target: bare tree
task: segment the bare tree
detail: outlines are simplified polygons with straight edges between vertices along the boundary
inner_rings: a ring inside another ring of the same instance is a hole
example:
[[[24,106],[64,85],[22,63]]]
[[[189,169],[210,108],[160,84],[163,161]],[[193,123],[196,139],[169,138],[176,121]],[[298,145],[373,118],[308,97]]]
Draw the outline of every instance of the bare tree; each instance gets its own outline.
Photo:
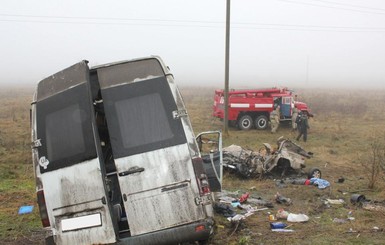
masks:
[[[385,172],[385,132],[378,134],[374,134],[369,145],[369,148],[367,152],[361,155],[360,160],[361,163],[364,168],[364,172],[368,180],[368,188],[373,189],[381,175]]]

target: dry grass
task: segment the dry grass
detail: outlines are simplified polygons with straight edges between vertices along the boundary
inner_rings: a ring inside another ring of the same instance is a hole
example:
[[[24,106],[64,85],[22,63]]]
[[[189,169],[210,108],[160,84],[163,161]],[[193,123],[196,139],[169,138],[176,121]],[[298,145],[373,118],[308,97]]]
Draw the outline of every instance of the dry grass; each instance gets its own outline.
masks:
[[[287,185],[287,188],[278,188],[273,180],[260,181],[251,179],[245,180],[225,173],[224,188],[232,191],[239,190],[241,194],[247,191],[253,194],[274,202],[274,193],[279,192],[293,200],[293,205],[288,207],[277,204],[268,212],[275,213],[280,207],[296,214],[302,212],[310,216],[310,221],[305,224],[293,224],[294,233],[275,233],[270,230],[267,211],[259,212],[245,220],[240,228],[231,236],[234,229],[228,221],[221,216],[217,216],[217,231],[209,243],[214,244],[383,244],[384,232],[373,232],[372,227],[385,228],[383,221],[385,214],[368,211],[353,206],[350,201],[351,192],[358,192],[373,200],[385,200],[385,183],[383,175],[373,190],[367,190],[368,180],[359,159],[361,155],[368,154],[369,144],[373,134],[383,134],[385,117],[385,91],[347,91],[303,90],[298,91],[299,99],[307,103],[316,117],[310,119],[310,130],[307,143],[299,142],[305,149],[315,153],[314,157],[306,162],[308,167],[318,167],[322,170],[323,178],[331,182],[331,187],[326,190],[320,190],[312,186]],[[181,88],[195,133],[210,129],[223,129],[221,121],[211,118],[211,112],[214,89],[201,88],[193,89]],[[291,132],[289,127],[281,126],[277,134],[273,135],[268,131],[260,131],[254,130],[246,132],[230,128],[228,137],[224,138],[224,145],[236,144],[257,151],[265,141],[273,145],[280,135],[294,140],[295,134]],[[326,207],[323,203],[326,198],[335,199],[345,199],[345,205]],[[348,211],[353,211],[354,221],[341,224],[331,222],[336,218],[347,218]],[[345,179],[345,183],[335,183],[342,175]],[[358,232],[349,233],[350,229]]]
[[[272,180],[261,181],[252,179],[247,180],[225,173],[224,189],[243,192],[249,191],[254,195],[273,200],[277,191],[293,200],[293,205],[288,207],[277,205],[269,211],[274,213],[281,207],[291,212],[304,212],[310,216],[310,221],[304,224],[293,224],[294,233],[274,233],[270,231],[267,211],[261,211],[250,217],[232,234],[234,229],[229,222],[220,216],[216,216],[217,226],[210,244],[359,244],[383,244],[384,232],[372,232],[372,227],[385,228],[383,221],[385,215],[374,211],[366,211],[349,204],[350,195],[339,192],[362,190],[360,193],[373,200],[385,200],[385,183],[383,175],[373,191],[366,191],[368,183],[358,158],[362,154],[367,154],[370,137],[375,133],[384,132],[385,110],[385,91],[344,91],[300,90],[298,94],[300,99],[307,102],[316,116],[310,120],[309,140],[306,144],[300,143],[307,150],[315,153],[314,157],[307,162],[308,167],[317,166],[322,170],[323,178],[331,182],[332,186],[326,190],[319,190],[315,187],[309,186],[288,185],[287,188],[278,188]],[[33,90],[29,88],[2,88],[0,92],[0,181],[0,239],[2,244],[39,244],[40,238],[37,232],[40,226],[35,200],[33,175],[31,165],[29,117],[29,108]],[[195,132],[222,129],[222,122],[211,117],[214,88],[200,87],[182,87],[181,91]],[[291,132],[289,127],[281,126],[275,136],[266,131],[258,131],[254,130],[246,132],[230,128],[229,136],[224,138],[224,145],[236,144],[252,149],[259,149],[264,141],[273,144],[280,135],[293,139],[295,135]],[[346,201],[346,205],[326,207],[322,204],[325,198],[342,199]],[[16,213],[21,205],[35,205],[35,211],[30,215],[20,216]],[[343,224],[332,223],[333,218],[344,218],[351,209],[356,220]],[[341,176],[345,177],[345,182],[341,184],[334,183]],[[351,228],[360,233],[346,233]]]

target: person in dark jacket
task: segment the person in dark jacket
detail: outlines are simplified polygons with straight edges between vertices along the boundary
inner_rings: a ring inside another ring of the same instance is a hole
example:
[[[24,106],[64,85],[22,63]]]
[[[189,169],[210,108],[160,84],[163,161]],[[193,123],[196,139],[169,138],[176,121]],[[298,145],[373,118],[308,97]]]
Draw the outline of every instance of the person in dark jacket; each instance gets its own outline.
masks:
[[[308,114],[307,112],[303,112],[300,118],[300,120],[298,120],[298,126],[299,134],[296,139],[298,141],[303,135],[303,141],[306,142],[307,140],[307,131],[310,127],[309,128],[308,118]]]

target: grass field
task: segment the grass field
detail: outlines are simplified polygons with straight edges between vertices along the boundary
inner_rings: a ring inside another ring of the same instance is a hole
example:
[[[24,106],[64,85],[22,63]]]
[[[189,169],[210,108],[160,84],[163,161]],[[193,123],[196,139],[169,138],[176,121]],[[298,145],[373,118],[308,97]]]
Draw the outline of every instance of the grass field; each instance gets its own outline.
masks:
[[[209,243],[214,244],[382,244],[385,236],[383,232],[385,213],[365,210],[351,205],[349,201],[351,193],[357,191],[372,200],[385,201],[385,180],[382,174],[373,189],[368,189],[367,171],[362,165],[371,154],[370,146],[374,139],[384,141],[385,111],[385,91],[372,91],[312,90],[298,90],[299,99],[307,102],[315,115],[310,121],[309,139],[307,143],[299,142],[306,150],[314,153],[314,157],[306,162],[308,167],[318,167],[322,170],[323,178],[331,182],[331,187],[325,190],[320,190],[313,186],[288,185],[284,188],[278,188],[272,179],[261,180],[251,179],[243,179],[225,172],[224,179],[224,189],[241,193],[247,192],[274,202],[274,195],[278,192],[294,201],[291,206],[282,206],[278,204],[268,211],[274,214],[281,208],[294,213],[306,213],[310,218],[309,222],[292,225],[293,233],[277,233],[270,230],[267,211],[259,211],[245,220],[235,229],[223,216],[217,215],[215,232]],[[33,89],[28,87],[3,87],[0,91],[0,236],[0,244],[41,244],[43,235],[35,199],[35,191],[30,148],[29,110]],[[222,128],[222,123],[211,116],[211,109],[214,89],[205,87],[182,87],[181,90],[195,133]],[[269,131],[240,131],[231,127],[228,135],[224,137],[224,145],[236,144],[254,150],[259,149],[264,141],[273,145],[279,136],[294,139],[295,135],[288,126],[281,125],[277,133],[271,135]],[[24,205],[36,205],[32,214],[18,215],[18,208]],[[344,199],[346,204],[326,206],[322,203],[327,199]],[[346,218],[350,210],[355,220],[340,224],[333,222],[333,218]],[[345,179],[345,183],[334,183],[342,175]],[[374,232],[373,228],[378,226],[379,230]]]

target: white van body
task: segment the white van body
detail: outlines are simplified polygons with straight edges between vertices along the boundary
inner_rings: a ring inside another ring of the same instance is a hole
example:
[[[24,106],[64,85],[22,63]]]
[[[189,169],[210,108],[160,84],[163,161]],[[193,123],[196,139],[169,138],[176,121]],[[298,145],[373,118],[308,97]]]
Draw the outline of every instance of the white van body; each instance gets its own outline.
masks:
[[[198,146],[180,93],[168,68],[158,56],[113,63],[99,66],[89,69],[87,60],[80,62],[39,82],[31,108],[31,121],[33,146],[32,154],[36,178],[36,189],[43,226],[53,232],[46,240],[47,244],[172,244],[191,241],[206,241],[212,231],[212,200],[207,178]]]

